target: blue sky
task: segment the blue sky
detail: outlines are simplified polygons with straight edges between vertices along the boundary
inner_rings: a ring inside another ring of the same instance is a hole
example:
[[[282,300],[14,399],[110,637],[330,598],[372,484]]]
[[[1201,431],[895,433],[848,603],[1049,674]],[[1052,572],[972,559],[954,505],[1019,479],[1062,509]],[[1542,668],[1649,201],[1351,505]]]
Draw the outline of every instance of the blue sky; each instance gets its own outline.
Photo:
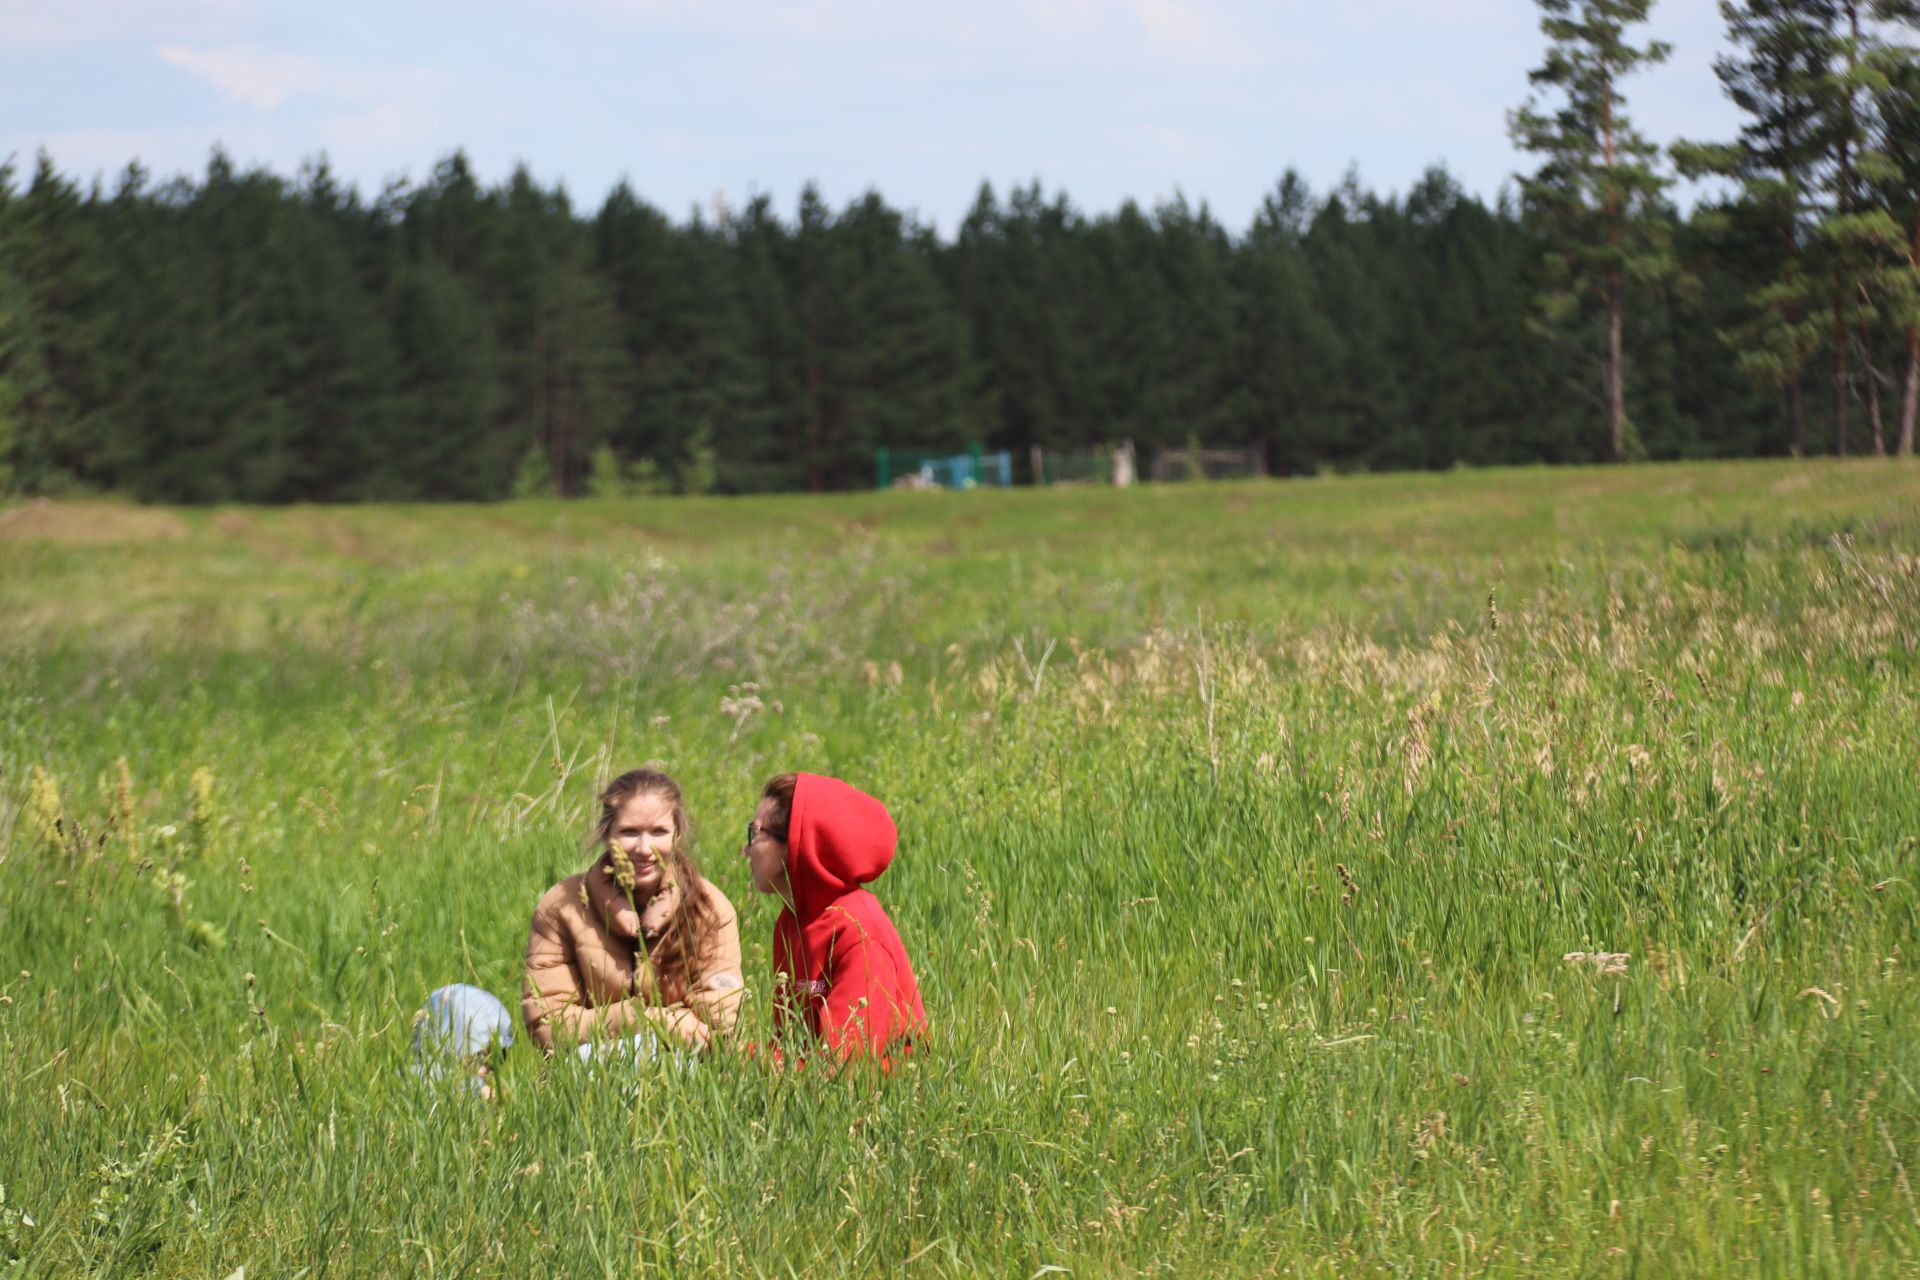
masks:
[[[0,0],[0,154],[27,168],[43,146],[69,175],[114,175],[134,156],[161,175],[202,171],[212,145],[285,173],[322,151],[338,173],[370,194],[392,177],[421,178],[446,151],[464,146],[484,178],[503,178],[519,160],[591,208],[620,176],[673,216],[767,191],[786,212],[809,178],[837,205],[871,187],[949,234],[984,178],[999,188],[1036,179],[1091,212],[1184,194],[1237,230],[1290,164],[1323,190],[1353,165],[1373,189],[1403,191],[1429,163],[1444,161],[1467,189],[1492,199],[1519,164],[1503,126],[1544,46],[1532,0],[977,0],[953,5],[906,0],[551,0],[538,5],[497,0],[342,0],[294,5],[251,0]],[[1738,120],[1710,72],[1723,38],[1714,0],[1663,0],[1647,32],[1677,46],[1672,61],[1629,82],[1631,112],[1652,139],[1731,137]]]

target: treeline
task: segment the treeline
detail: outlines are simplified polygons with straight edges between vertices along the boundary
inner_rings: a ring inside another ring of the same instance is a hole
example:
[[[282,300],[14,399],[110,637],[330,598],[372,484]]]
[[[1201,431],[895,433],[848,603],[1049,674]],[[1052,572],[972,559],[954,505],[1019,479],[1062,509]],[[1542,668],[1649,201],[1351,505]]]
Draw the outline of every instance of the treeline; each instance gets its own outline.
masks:
[[[788,219],[763,198],[725,216],[672,221],[622,186],[588,216],[523,171],[491,189],[455,154],[423,184],[365,202],[317,167],[291,181],[214,157],[203,179],[152,186],[134,169],[112,191],[80,189],[46,162],[0,206],[1,343],[13,486],[34,493],[93,487],[178,502],[495,498],[548,485],[567,495],[587,491],[603,443],[634,482],[734,491],[870,485],[874,448],[1072,448],[1130,437],[1142,451],[1187,443],[1264,445],[1278,473],[1329,467],[1397,468],[1605,457],[1598,370],[1584,346],[1544,338],[1530,323],[1541,249],[1513,209],[1486,209],[1437,171],[1399,200],[1351,184],[1319,196],[1286,177],[1241,236],[1184,202],[1090,217],[1035,187],[981,197],[949,242],[872,195],[835,210],[809,189]],[[1641,314],[1633,409],[1648,451],[1659,456],[1760,453],[1786,447],[1778,416],[1713,333],[1736,318],[1740,291],[1730,281],[1689,296],[1661,286]]]
[[[0,169],[0,491],[115,490],[175,502],[488,499],[517,494],[847,488],[872,483],[874,449],[1073,449],[1130,438],[1143,453],[1190,444],[1258,447],[1273,472],[1758,454],[1882,447],[1881,396],[1920,360],[1920,180],[1897,144],[1918,95],[1912,65],[1847,26],[1847,4],[1770,0],[1730,6],[1740,50],[1721,75],[1755,124],[1739,141],[1684,151],[1686,164],[1735,179],[1731,195],[1681,216],[1665,198],[1659,158],[1628,131],[1612,75],[1659,50],[1621,51],[1624,26],[1645,17],[1646,0],[1585,0],[1541,0],[1556,51],[1534,82],[1568,97],[1516,112],[1516,137],[1546,158],[1515,200],[1488,207],[1436,168],[1403,195],[1378,195],[1353,178],[1319,193],[1289,172],[1237,233],[1186,200],[1090,215],[1037,185],[981,195],[947,239],[873,194],[833,209],[810,187],[787,217],[767,198],[675,222],[623,184],[590,213],[522,170],[487,187],[456,152],[423,181],[364,198],[316,163],[290,179],[213,156],[203,177],[156,184],[135,165],[113,185],[83,188],[42,156],[31,176]]]

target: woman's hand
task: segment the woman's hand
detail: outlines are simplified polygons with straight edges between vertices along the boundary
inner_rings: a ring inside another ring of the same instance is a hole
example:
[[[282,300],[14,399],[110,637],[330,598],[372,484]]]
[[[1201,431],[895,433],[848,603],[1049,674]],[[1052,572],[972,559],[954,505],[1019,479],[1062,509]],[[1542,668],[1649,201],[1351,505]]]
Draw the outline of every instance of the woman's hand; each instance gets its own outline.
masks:
[[[684,1043],[704,1053],[711,1045],[711,1030],[693,1011],[682,1005],[674,1005],[663,1008],[656,1006],[646,1008],[646,1015]]]

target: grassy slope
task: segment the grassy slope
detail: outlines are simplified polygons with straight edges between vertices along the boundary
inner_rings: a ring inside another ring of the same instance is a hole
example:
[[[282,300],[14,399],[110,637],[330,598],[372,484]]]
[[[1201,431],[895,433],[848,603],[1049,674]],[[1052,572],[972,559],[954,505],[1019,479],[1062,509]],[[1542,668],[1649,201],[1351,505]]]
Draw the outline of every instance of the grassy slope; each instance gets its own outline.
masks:
[[[1674,466],[1109,490],[478,507],[175,511],[80,503],[0,511],[0,1062],[0,1266],[187,1274],[419,1271],[975,1272],[1264,1271],[1889,1272],[1920,1265],[1920,1215],[1906,1169],[1920,1143],[1915,986],[1920,469],[1866,464]],[[745,909],[750,979],[764,970],[770,911],[750,898],[730,840],[763,776],[785,766],[840,772],[886,798],[902,822],[903,856],[879,887],[915,954],[937,1030],[931,1050],[891,1083],[779,1079],[721,1060],[685,1079],[588,1077],[515,1050],[497,1107],[401,1083],[411,1012],[431,985],[460,978],[511,994],[531,901],[575,864],[593,781],[640,758],[663,759],[688,785],[708,871]],[[49,846],[28,802],[33,767],[52,777],[85,847]],[[1592,949],[1631,953],[1617,978],[1561,959]],[[189,776],[215,780],[196,826]],[[123,757],[132,816],[114,817]]]

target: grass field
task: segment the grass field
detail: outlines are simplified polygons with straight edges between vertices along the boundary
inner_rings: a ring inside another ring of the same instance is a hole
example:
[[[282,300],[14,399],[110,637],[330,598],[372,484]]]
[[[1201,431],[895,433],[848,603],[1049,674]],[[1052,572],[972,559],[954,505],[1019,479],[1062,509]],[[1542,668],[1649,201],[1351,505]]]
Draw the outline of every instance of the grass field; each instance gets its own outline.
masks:
[[[1104,490],[408,508],[169,510],[83,502],[0,510],[0,1274],[343,1275],[1888,1275],[1920,1272],[1920,929],[1920,466],[1865,463],[1681,465]],[[736,839],[762,779],[786,767],[838,773],[890,803],[903,851],[878,888],[914,955],[934,1034],[893,1079],[782,1077],[722,1055],[689,1074],[588,1072],[515,1045],[495,1103],[405,1077],[412,1015],[429,988],[460,979],[513,996],[532,902],[578,866],[595,783],[639,761],[660,760],[687,786],[704,869],[743,909],[753,1027],[764,1025],[771,907],[749,893]]]

